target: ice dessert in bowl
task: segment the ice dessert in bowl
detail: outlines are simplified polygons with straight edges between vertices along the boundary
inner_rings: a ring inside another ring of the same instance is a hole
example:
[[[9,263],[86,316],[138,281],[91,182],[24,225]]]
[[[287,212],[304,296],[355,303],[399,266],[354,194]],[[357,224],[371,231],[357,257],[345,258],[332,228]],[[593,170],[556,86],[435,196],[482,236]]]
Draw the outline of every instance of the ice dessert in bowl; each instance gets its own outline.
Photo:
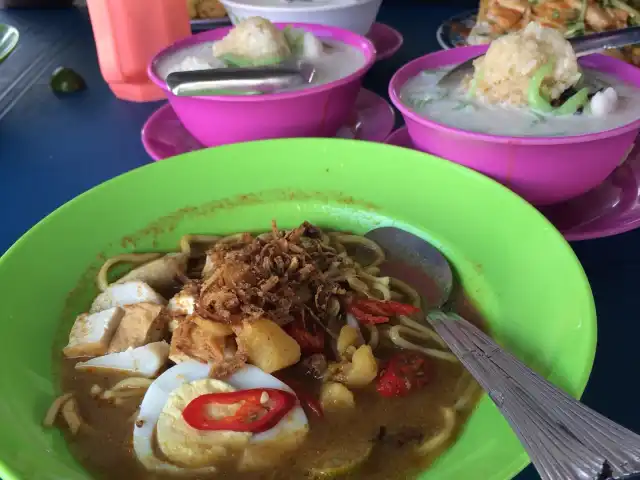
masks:
[[[562,201],[585,192],[601,183],[624,158],[630,149],[640,127],[640,71],[617,59],[600,55],[592,55],[578,60],[571,46],[559,32],[531,23],[524,30],[499,38],[488,47],[469,47],[435,53],[417,59],[400,69],[392,79],[389,92],[392,100],[405,119],[411,138],[418,149],[441,156],[484,173],[508,186],[531,202],[541,205]],[[483,53],[474,63],[473,73],[460,84],[450,88],[441,88],[437,83],[452,67]]]
[[[273,24],[264,18],[252,17],[233,27],[220,28],[195,35],[172,46],[156,55],[149,66],[149,74],[152,80],[165,91],[172,107],[187,130],[203,145],[210,146],[262,139],[292,137],[332,137],[347,120],[354,107],[363,76],[375,60],[375,48],[366,38],[338,28],[304,24]],[[293,60],[303,60],[313,65],[315,72],[313,81],[298,88],[260,95],[218,95],[194,97],[177,97],[168,89],[165,79],[171,72],[275,64]]]

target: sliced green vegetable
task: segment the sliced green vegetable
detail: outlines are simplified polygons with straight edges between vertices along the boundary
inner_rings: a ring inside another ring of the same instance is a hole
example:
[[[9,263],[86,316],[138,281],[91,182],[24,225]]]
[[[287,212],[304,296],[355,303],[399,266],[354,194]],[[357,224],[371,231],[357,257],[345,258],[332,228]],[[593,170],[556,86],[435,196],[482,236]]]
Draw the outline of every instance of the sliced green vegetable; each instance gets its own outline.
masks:
[[[71,69],[66,67],[58,67],[53,73],[50,80],[50,85],[53,91],[57,93],[72,93],[84,90],[87,88],[85,80],[78,73]]]
[[[545,113],[551,113],[554,109],[547,99],[544,98],[541,91],[542,83],[546,77],[550,75],[553,69],[553,63],[549,62],[537,70],[530,81],[527,94],[528,103],[533,110]]]
[[[333,479],[353,473],[367,461],[371,455],[373,448],[373,443],[369,441],[349,443],[349,448],[344,448],[340,445],[326,450],[314,459],[314,465],[308,469],[308,474],[311,479],[318,480],[322,480]]]
[[[483,76],[483,71],[481,70],[476,74],[474,74],[470,82],[469,86],[468,93],[467,92],[468,97],[474,97],[476,93],[477,89],[477,84],[478,80],[481,80]]]
[[[250,67],[272,65],[277,64],[283,62],[286,58],[276,57],[272,57],[257,59],[253,59],[231,54],[224,54],[220,58],[226,65],[234,67]]]
[[[303,50],[304,46],[304,31],[293,28],[290,24],[283,29],[284,35],[288,45],[293,53],[297,55],[301,54]]]
[[[556,115],[572,115],[576,113],[580,107],[582,107],[588,102],[589,90],[588,88],[584,87],[572,96],[553,112]]]
[[[472,107],[473,109],[473,105],[467,102],[462,101],[453,107],[454,112],[455,111],[457,111],[462,110],[468,107]]]

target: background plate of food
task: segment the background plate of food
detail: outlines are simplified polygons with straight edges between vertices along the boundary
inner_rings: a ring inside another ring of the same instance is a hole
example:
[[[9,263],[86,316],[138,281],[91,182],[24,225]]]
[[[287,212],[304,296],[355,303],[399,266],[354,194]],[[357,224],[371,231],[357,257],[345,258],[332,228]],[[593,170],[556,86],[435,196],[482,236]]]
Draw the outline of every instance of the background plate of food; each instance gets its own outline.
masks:
[[[224,8],[218,0],[187,0],[187,3],[191,20],[192,27],[199,30],[210,28],[217,25],[229,23],[230,21]]]
[[[502,35],[519,30],[532,21],[536,21],[544,26],[555,28],[563,32],[568,38],[596,32],[618,29],[640,24],[640,2],[635,0],[481,0],[479,10],[469,11],[457,15],[444,22],[437,31],[437,39],[442,48],[448,49],[466,45],[475,45],[487,43]],[[633,46],[622,49],[608,52],[633,64],[640,65],[640,46]]]

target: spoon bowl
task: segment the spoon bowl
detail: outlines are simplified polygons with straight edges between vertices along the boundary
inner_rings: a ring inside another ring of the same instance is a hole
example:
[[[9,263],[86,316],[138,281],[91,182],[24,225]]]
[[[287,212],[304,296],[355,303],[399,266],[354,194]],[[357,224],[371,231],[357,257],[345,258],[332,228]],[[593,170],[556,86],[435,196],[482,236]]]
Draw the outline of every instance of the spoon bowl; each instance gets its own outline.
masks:
[[[4,24],[0,24],[0,63],[7,59],[15,49],[17,47],[19,40],[19,31],[14,27],[10,25]]]

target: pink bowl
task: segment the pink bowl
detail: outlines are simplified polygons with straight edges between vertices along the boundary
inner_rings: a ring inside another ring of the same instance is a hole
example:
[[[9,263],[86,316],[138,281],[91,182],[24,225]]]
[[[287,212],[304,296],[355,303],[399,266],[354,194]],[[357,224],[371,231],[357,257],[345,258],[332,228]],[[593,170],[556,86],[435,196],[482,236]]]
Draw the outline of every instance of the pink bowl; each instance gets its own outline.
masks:
[[[618,165],[633,143],[640,129],[640,119],[621,127],[608,131],[569,137],[516,137],[500,136],[471,132],[444,125],[420,116],[401,103],[399,95],[402,85],[422,71],[459,63],[484,53],[488,46],[472,46],[436,52],[419,58],[404,66],[392,77],[389,88],[389,94],[393,103],[403,116],[413,143],[418,149],[466,166],[493,178],[511,189],[535,205],[545,205],[567,200],[586,192],[603,182]],[[640,87],[640,69],[615,58],[602,55],[591,55],[580,60],[581,65],[595,69]]]
[[[333,27],[311,24],[289,23],[276,25],[281,29],[288,25],[309,31],[322,39],[331,39],[351,45],[361,50],[365,57],[365,65],[350,75],[336,81],[296,91],[274,94],[250,96],[228,96],[182,97],[173,95],[168,89],[164,80],[155,73],[155,67],[159,59],[182,48],[205,42],[218,40],[225,36],[232,27],[223,27],[197,34],[174,44],[158,53],[152,60],[148,68],[148,75],[154,83],[163,89],[174,111],[186,129],[203,145],[212,146],[263,139],[298,137],[332,137],[347,120],[354,107],[364,74],[370,69],[376,58],[375,46],[364,37],[348,31]]]

